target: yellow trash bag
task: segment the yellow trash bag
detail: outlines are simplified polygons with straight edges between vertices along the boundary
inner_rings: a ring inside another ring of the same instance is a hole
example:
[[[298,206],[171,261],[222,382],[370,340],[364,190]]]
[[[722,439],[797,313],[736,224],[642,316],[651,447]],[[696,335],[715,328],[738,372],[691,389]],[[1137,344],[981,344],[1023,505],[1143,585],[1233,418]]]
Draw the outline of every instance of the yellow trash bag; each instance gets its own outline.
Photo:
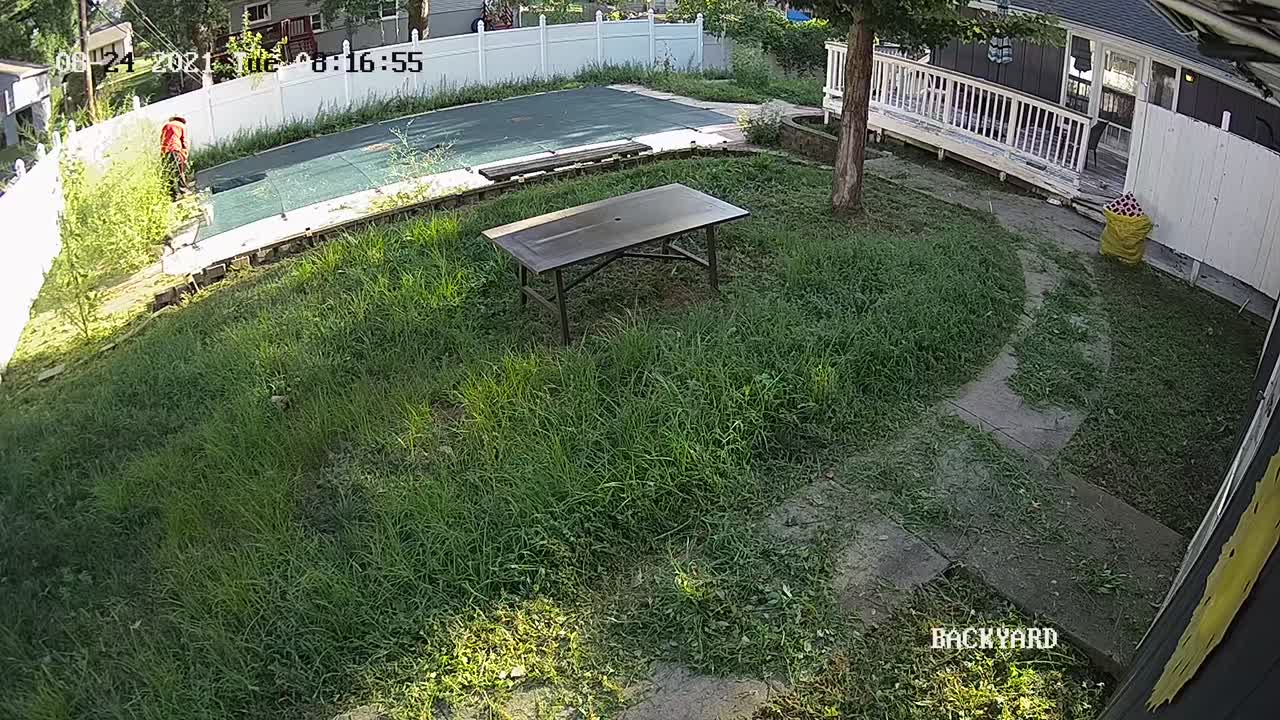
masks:
[[[1103,210],[1106,222],[1101,238],[1101,255],[1110,256],[1129,264],[1139,264],[1143,258],[1145,240],[1153,226],[1151,219],[1144,213],[1131,192],[1125,194],[1108,204]]]

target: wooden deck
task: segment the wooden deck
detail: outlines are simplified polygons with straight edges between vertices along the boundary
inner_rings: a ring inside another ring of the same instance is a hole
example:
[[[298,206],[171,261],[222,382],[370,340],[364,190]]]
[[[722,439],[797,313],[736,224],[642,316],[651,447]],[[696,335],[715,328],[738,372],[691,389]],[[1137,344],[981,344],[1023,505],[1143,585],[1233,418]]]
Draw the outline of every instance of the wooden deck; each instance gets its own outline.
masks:
[[[1124,186],[1124,159],[1099,149],[1096,167],[1085,178],[1086,144],[1090,122],[1089,117],[1042,99],[976,78],[918,62],[876,53],[872,73],[869,123],[871,128],[965,158],[1069,200],[1080,195],[1082,186],[1102,194]],[[823,108],[838,115],[844,90],[843,64],[845,49],[842,43],[828,42],[828,69]]]
[[[1101,146],[1096,153],[1096,160],[1092,153],[1080,178],[1080,190],[1082,194],[1102,198],[1112,199],[1123,193],[1126,177],[1128,159]]]

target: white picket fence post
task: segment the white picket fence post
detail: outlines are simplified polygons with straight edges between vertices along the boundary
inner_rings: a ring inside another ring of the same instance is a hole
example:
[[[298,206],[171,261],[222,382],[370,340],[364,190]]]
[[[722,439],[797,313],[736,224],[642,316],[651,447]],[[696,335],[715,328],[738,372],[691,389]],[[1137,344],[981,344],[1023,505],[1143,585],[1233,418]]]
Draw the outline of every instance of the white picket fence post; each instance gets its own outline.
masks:
[[[541,73],[544,78],[547,74],[547,40],[546,19],[545,14],[539,14],[539,36],[540,58],[540,65]]]
[[[482,84],[486,81],[485,58],[485,45],[484,41],[485,31],[485,25],[483,20],[477,21],[477,49],[478,63],[479,79]]]
[[[648,51],[649,59],[649,67],[654,67],[656,60],[655,24],[654,17],[654,13],[651,7],[647,13],[649,47]]]
[[[698,13],[695,20],[696,32],[696,64],[699,70],[705,69],[704,64],[704,18],[702,13]]]
[[[603,24],[603,12],[597,9],[595,17],[596,51],[596,61],[597,65],[602,65],[604,56],[603,51],[603,38],[602,34]]]
[[[347,65],[351,60],[351,44],[349,40],[344,40],[342,57],[340,63],[340,71],[343,77],[344,103],[344,108],[349,108],[351,105],[351,95],[350,78],[347,69]]]
[[[410,35],[410,42],[412,51],[417,52],[419,51],[420,34],[418,28],[412,28]],[[421,95],[421,80],[420,73],[412,72],[413,82],[412,81],[414,95]]]
[[[274,73],[276,82],[275,95],[280,111],[280,115],[282,122],[288,122],[286,115],[286,109],[283,90],[283,66],[278,66]]]

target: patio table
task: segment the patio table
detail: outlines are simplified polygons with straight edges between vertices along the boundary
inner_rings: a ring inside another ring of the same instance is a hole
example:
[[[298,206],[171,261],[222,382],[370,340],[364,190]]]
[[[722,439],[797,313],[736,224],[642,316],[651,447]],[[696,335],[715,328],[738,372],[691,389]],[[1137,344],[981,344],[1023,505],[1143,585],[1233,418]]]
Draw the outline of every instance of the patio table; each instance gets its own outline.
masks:
[[[719,224],[749,216],[748,211],[683,185],[676,183],[550,213],[486,230],[483,235],[511,255],[519,264],[519,296],[522,307],[530,299],[558,314],[562,344],[568,344],[570,339],[566,302],[567,292],[619,258],[690,261],[705,268],[712,288],[718,291],[718,270],[716,248],[716,229]],[[700,257],[672,243],[679,235],[701,230],[706,231],[706,258]],[[555,294],[545,297],[530,286],[530,273],[537,276],[547,272],[554,273]],[[600,261],[566,284],[564,269],[593,260]],[[639,252],[638,247],[655,242],[661,242],[658,252]]]

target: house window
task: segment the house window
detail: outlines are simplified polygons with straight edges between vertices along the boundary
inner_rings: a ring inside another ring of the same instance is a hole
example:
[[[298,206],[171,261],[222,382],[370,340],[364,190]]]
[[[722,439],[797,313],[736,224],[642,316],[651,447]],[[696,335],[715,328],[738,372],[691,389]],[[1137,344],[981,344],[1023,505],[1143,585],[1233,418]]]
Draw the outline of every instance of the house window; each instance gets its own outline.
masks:
[[[269,1],[264,3],[246,4],[244,7],[244,11],[247,15],[250,23],[259,23],[271,20],[270,5]]]
[[[1139,61],[1135,58],[1128,56],[1116,51],[1106,50],[1101,95],[1098,117],[1121,127],[1131,128],[1135,107]]]
[[[1150,102],[1158,105],[1168,110],[1174,110],[1174,106],[1179,79],[1179,69],[1171,67],[1157,61],[1152,61],[1151,68]]]
[[[393,19],[398,16],[399,8],[398,0],[380,0],[379,6],[373,10],[366,16],[366,20],[371,21],[376,21],[382,19]]]
[[[1071,50],[1066,83],[1065,103],[1068,108],[1084,114],[1088,114],[1093,76],[1092,60],[1094,49],[1094,42],[1089,39],[1073,35],[1071,39]]]
[[[315,13],[310,16],[312,33],[318,33],[326,30],[323,17],[321,13]]]

